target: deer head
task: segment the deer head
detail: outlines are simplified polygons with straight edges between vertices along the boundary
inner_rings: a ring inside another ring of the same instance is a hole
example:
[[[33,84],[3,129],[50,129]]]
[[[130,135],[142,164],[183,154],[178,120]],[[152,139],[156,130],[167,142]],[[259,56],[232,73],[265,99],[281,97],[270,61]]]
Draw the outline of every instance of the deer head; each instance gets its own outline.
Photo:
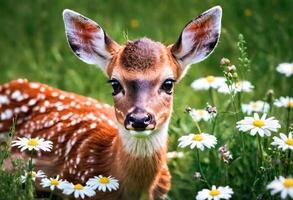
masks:
[[[109,79],[109,83],[112,85],[115,111],[120,132],[137,137],[145,137],[167,127],[172,110],[173,94],[174,86],[184,75],[191,64],[197,63],[208,57],[216,46],[220,35],[222,11],[220,5],[210,9],[188,23],[184,28],[177,41],[173,44],[166,46],[159,42],[144,38],[133,41],[129,41],[124,45],[120,45],[111,39],[101,27],[93,21],[71,10],[64,10],[63,14],[64,18],[66,33],[69,45],[77,57],[88,64],[93,64],[99,66]]]

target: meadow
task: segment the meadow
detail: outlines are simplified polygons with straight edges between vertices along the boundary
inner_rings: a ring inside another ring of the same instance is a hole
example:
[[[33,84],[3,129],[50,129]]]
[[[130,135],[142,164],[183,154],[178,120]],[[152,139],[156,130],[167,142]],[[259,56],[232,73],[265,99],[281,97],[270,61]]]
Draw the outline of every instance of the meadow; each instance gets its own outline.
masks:
[[[71,1],[46,0],[32,1],[0,0],[0,84],[15,79],[22,78],[47,84],[58,88],[94,98],[112,105],[111,89],[106,78],[98,68],[84,64],[73,55],[66,41],[62,16],[63,9],[68,8],[81,13],[98,22],[111,37],[120,43],[146,36],[166,44],[174,43],[187,22],[212,6],[219,5],[223,8],[222,31],[219,44],[211,56],[201,63],[193,65],[182,81],[176,86],[174,100],[174,109],[169,130],[169,151],[184,152],[178,157],[170,158],[169,162],[172,178],[172,187],[167,199],[195,199],[198,192],[213,185],[231,187],[234,192],[232,199],[280,199],[280,194],[272,195],[266,186],[278,176],[293,177],[292,144],[287,144],[291,149],[282,150],[272,145],[273,137],[283,133],[288,136],[292,126],[292,111],[293,103],[279,106],[274,103],[282,96],[293,96],[293,76],[286,76],[276,70],[279,63],[293,63],[293,28],[292,24],[293,12],[293,2],[289,0],[236,0],[232,1],[210,0],[206,1],[192,0],[181,1],[177,0],[143,1],[119,0]],[[243,104],[259,100],[268,103],[268,109],[262,103],[262,109],[256,111],[261,117],[265,111],[269,117],[274,116],[281,126],[270,136],[249,135],[249,131],[240,131],[236,124],[248,116],[253,117],[253,112],[248,114],[242,110]],[[18,162],[19,172],[11,174],[0,168],[0,199],[32,199],[36,198],[31,189],[25,190],[17,181],[24,166]],[[202,150],[178,147],[180,137],[201,132],[212,134],[217,138],[217,144],[212,148]],[[217,87],[204,89],[190,87],[194,80],[208,76],[227,78],[230,92],[219,92]],[[254,86],[248,91],[231,92],[231,88],[241,80],[247,80]],[[200,120],[194,116],[194,109],[207,109],[212,113],[216,110],[216,114],[209,115],[208,120]],[[8,154],[1,146],[0,160]],[[33,188],[33,184],[29,183],[29,188]],[[229,60],[222,60],[223,56]]]

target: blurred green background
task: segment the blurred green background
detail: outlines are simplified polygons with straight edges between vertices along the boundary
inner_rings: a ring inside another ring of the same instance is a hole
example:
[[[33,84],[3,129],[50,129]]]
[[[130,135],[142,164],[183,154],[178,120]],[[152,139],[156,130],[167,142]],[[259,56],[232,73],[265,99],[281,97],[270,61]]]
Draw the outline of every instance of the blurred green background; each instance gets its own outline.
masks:
[[[222,32],[219,44],[213,54],[206,60],[192,67],[190,71],[176,89],[174,108],[171,126],[170,149],[176,149],[177,143],[176,127],[179,118],[184,118],[184,109],[187,105],[195,107],[204,107],[208,98],[208,92],[193,92],[190,87],[190,83],[196,78],[208,75],[222,75],[219,61],[222,57],[226,57],[236,64],[239,53],[236,45],[239,33],[243,34],[247,42],[249,56],[252,61],[251,70],[247,79],[255,85],[255,94],[253,98],[263,98],[269,88],[274,88],[276,96],[285,95],[292,95],[292,78],[286,78],[276,72],[275,68],[280,62],[293,62],[293,27],[292,23],[293,15],[293,0],[193,0],[138,0],[134,1],[128,0],[84,0],[80,1],[68,0],[28,0],[24,1],[12,0],[0,0],[0,83],[19,78],[23,78],[48,84],[61,89],[96,98],[112,105],[111,89],[102,73],[96,67],[87,65],[74,56],[68,46],[65,38],[62,14],[63,9],[67,8],[77,11],[99,23],[109,35],[119,43],[125,43],[127,39],[132,40],[145,36],[163,43],[168,44],[175,42],[187,22],[212,6],[221,5],[223,9]],[[195,194],[191,171],[186,174],[180,174],[189,167],[182,162],[172,164],[173,186],[169,196],[173,199],[193,199]],[[176,171],[177,167],[181,167],[182,171]],[[190,130],[184,127],[180,130]],[[252,98],[247,94],[246,99]]]

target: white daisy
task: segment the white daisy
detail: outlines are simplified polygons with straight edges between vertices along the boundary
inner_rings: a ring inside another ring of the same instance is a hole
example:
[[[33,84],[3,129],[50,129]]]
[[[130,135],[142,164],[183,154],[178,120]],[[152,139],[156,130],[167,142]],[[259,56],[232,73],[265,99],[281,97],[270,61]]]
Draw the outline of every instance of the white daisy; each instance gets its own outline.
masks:
[[[226,79],[223,77],[208,76],[206,77],[197,79],[192,82],[191,87],[195,90],[207,90],[211,88],[216,89],[218,89],[221,85],[225,84]]]
[[[292,198],[293,198],[293,178],[285,178],[281,176],[280,175],[278,179],[276,179],[267,185],[267,189],[271,190],[271,194],[274,195],[277,193],[281,193],[281,198],[284,199],[288,196]]]
[[[288,77],[290,77],[293,73],[293,63],[282,63],[278,65],[276,69],[279,73],[283,74]]]
[[[50,187],[51,192],[52,191],[56,189],[54,188],[57,187],[59,189],[61,189],[60,184],[63,182],[60,178],[59,180],[59,175],[55,178],[44,178],[40,181],[42,182],[40,183],[43,188]]]
[[[36,171],[28,172],[26,170],[24,175],[21,175],[20,180],[22,183],[25,183],[28,176],[31,175],[31,178],[34,182],[36,179],[37,178],[42,178],[46,177],[45,173],[41,170],[37,170],[39,171],[35,172]]]
[[[66,181],[61,183],[60,182],[60,187],[63,191],[63,193],[67,195],[71,195],[73,192],[75,198],[79,198],[79,197],[83,199],[86,197],[84,196],[90,197],[94,196],[96,193],[92,188],[88,186],[84,186],[80,184],[76,184],[70,183]]]
[[[170,160],[176,158],[181,158],[185,155],[184,154],[183,152],[174,151],[170,151],[172,152],[168,152],[167,155],[168,160]]]
[[[112,190],[116,190],[120,187],[119,186],[118,180],[110,176],[106,177],[101,175],[97,176],[99,177],[95,176],[94,178],[90,178],[87,182],[86,185],[90,187],[95,190],[98,189],[100,191],[106,192],[107,190],[112,191]]]
[[[266,119],[266,114],[263,114],[261,118],[260,119],[259,115],[256,113],[255,112],[253,117],[246,117],[242,120],[237,122],[237,126],[236,126],[240,131],[245,132],[250,131],[250,134],[253,136],[257,134],[257,133],[262,137],[266,135],[266,136],[270,136],[271,134],[271,132],[277,132],[277,130],[281,127],[278,120],[275,120],[274,117],[271,117]]]
[[[280,97],[280,98],[275,100],[274,105],[278,107],[293,108],[293,98],[288,96],[284,97]]]
[[[293,150],[293,141],[292,134],[293,132],[290,132],[288,138],[285,134],[281,133],[280,132],[280,137],[278,137],[274,136],[273,139],[274,140],[271,144],[278,147],[278,148],[283,150],[284,151],[288,149]]]
[[[221,86],[218,90],[218,92],[226,94],[233,92],[231,93],[244,92],[251,92],[254,87],[249,81],[240,81],[236,83],[234,83],[230,86],[228,88],[228,85],[226,83]]]
[[[27,149],[30,151],[34,150],[38,151],[39,150],[47,151],[51,151],[53,142],[49,141],[45,141],[43,138],[39,139],[38,137],[34,138],[19,138],[18,136],[18,140],[16,140],[12,141],[12,146],[16,146],[21,149],[19,150],[22,151],[23,151]]]
[[[202,121],[200,120],[208,121],[211,117],[210,115],[206,110],[202,109],[191,109],[191,111],[189,113],[193,120],[196,121]]]
[[[201,134],[188,134],[190,135],[180,137],[178,141],[179,141],[179,145],[178,146],[183,148],[189,146],[190,144],[190,148],[193,149],[196,147],[202,151],[203,151],[205,147],[207,148],[211,148],[215,146],[217,142],[217,140],[215,136],[209,134],[203,133],[199,133]]]
[[[242,110],[243,112],[248,114],[249,115],[253,113],[254,112],[264,112],[264,113],[268,112],[270,106],[269,105],[269,104],[263,101],[257,100],[259,101],[252,101],[247,104],[242,104]]]
[[[204,190],[199,191],[196,197],[196,200],[215,200],[226,199],[230,199],[233,193],[233,189],[228,186],[222,187],[221,186],[217,187],[214,185],[213,185],[211,190],[207,189],[202,189]]]

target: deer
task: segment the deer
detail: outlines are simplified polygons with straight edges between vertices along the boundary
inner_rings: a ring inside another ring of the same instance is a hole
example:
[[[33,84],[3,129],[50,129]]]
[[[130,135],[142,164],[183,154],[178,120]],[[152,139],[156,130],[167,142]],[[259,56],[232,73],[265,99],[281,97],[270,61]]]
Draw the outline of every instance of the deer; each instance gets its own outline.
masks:
[[[222,10],[220,6],[214,6],[186,24],[176,42],[168,46],[144,37],[121,45],[117,43],[94,21],[74,11],[67,9],[63,10],[63,16],[68,44],[75,55],[81,60],[88,64],[98,66],[107,77],[112,88],[114,106],[102,103],[94,99],[63,91],[38,82],[31,82],[25,79],[19,79],[0,85],[0,133],[8,132],[13,120],[16,119],[15,125],[16,131],[14,137],[37,137],[44,138],[53,142],[53,148],[51,152],[38,152],[33,158],[34,168],[43,170],[47,175],[52,177],[58,175],[63,179],[76,183],[85,183],[87,179],[97,175],[112,176],[118,179],[120,186],[117,191],[107,192],[98,192],[93,199],[148,199],[165,198],[171,186],[170,182],[171,176],[168,169],[166,156],[168,136],[168,127],[172,113],[174,87],[184,76],[191,65],[206,59],[214,50],[220,38]],[[27,159],[28,155],[12,147],[12,156]]]

